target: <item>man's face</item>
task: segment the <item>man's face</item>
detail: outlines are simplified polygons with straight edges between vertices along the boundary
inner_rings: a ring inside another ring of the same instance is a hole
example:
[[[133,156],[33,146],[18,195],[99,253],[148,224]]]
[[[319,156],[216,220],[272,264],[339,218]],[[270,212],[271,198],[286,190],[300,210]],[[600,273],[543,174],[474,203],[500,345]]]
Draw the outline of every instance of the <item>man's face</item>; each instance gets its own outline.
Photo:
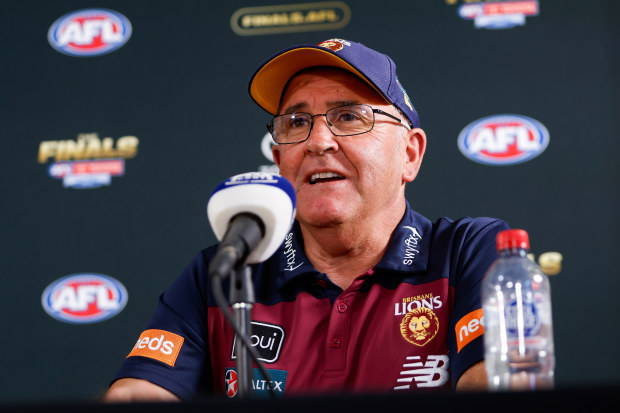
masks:
[[[347,222],[357,222],[361,225],[373,219],[379,219],[397,206],[402,208],[404,197],[404,182],[414,180],[424,148],[423,143],[417,164],[412,169],[410,132],[393,119],[377,114],[373,130],[360,135],[342,137],[333,135],[326,125],[325,116],[314,117],[314,125],[307,141],[295,144],[273,146],[273,154],[281,174],[293,184],[297,197],[297,217],[303,225],[321,227],[333,226]],[[366,104],[385,111],[402,119],[394,108],[364,82],[347,72],[331,69],[316,69],[298,75],[291,80],[281,102],[280,113],[305,112],[312,114],[321,114],[332,108],[348,104]],[[324,179],[313,180],[316,174],[323,174]]]

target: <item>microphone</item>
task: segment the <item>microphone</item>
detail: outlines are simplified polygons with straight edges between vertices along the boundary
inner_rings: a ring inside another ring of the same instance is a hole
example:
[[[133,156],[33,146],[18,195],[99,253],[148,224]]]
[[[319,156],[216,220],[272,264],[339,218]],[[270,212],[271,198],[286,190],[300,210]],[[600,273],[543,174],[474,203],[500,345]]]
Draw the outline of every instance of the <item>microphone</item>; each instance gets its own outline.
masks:
[[[234,176],[223,182],[213,191],[207,205],[207,215],[213,231],[220,243],[209,266],[210,276],[225,277],[238,265],[247,263],[251,264],[263,262],[273,255],[284,240],[294,221],[296,209],[296,199],[293,187],[286,179],[277,174],[261,172],[250,172]]]

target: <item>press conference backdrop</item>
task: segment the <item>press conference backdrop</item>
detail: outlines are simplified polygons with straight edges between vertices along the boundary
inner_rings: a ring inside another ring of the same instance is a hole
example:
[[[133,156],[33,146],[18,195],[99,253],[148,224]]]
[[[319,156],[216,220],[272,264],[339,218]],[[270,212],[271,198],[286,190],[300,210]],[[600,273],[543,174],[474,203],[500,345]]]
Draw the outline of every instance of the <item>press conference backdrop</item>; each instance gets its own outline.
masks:
[[[215,241],[204,210],[211,191],[223,180],[242,171],[275,171],[264,126],[270,117],[248,98],[247,82],[255,67],[271,54],[289,45],[335,39],[352,39],[389,54],[397,64],[399,76],[419,114],[429,140],[420,176],[406,189],[410,205],[428,217],[496,216],[530,232],[533,256],[563,259],[550,267],[555,327],[558,389],[620,383],[618,251],[620,247],[618,103],[619,7],[615,0],[561,0],[477,2],[463,0],[353,1],[169,1],[1,0],[0,5],[0,118],[2,199],[1,211],[2,340],[0,402],[90,400],[103,391],[147,322],[159,296],[198,251]]]

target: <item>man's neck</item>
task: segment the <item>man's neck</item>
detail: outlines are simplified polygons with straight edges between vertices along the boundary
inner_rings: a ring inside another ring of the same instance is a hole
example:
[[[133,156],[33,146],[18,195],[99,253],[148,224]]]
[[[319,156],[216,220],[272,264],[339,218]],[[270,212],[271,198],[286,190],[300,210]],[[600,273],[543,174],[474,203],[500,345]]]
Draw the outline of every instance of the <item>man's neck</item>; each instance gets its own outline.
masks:
[[[310,261],[317,270],[327,274],[331,281],[344,290],[350,286],[355,279],[377,264],[384,255],[394,230],[402,218],[405,209],[404,204],[401,210],[388,217],[378,217],[373,221],[365,221],[363,226],[356,222],[348,223],[327,227],[312,227],[300,223],[303,236],[305,253]]]

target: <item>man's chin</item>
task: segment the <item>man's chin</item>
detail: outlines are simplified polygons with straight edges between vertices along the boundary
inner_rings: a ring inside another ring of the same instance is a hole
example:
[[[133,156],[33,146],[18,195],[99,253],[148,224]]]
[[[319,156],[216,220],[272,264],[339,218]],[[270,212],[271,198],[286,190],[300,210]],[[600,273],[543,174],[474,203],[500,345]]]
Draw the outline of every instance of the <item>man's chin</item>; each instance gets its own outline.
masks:
[[[303,224],[309,227],[322,228],[326,228],[335,227],[346,222],[345,215],[342,208],[332,208],[318,207],[316,208],[309,208],[310,210],[305,213],[298,210],[297,219]]]

